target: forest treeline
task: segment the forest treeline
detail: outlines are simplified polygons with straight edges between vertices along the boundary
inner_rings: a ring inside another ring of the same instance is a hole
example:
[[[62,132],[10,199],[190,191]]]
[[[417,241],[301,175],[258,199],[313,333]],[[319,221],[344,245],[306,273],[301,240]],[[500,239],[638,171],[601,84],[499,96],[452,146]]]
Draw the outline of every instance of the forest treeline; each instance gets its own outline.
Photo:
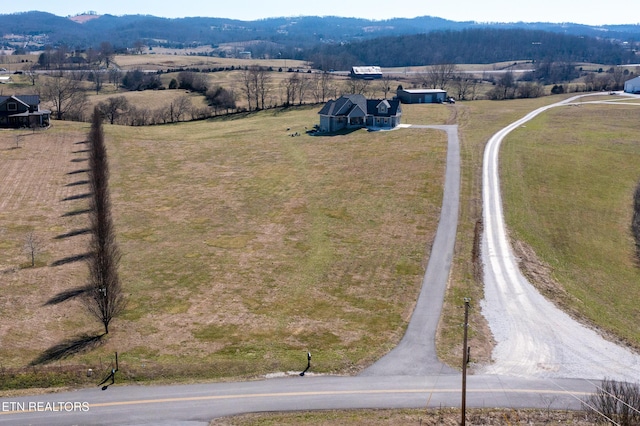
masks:
[[[588,37],[518,29],[466,29],[459,31],[437,31],[426,34],[388,37],[338,45],[322,45],[313,49],[308,58],[316,68],[325,70],[334,69],[347,69],[355,65],[376,65],[384,67],[397,67],[431,65],[446,63],[459,64],[485,64],[508,61],[525,60],[575,63],[584,62],[612,65],[626,64],[638,62],[636,52],[624,45],[607,40]]]

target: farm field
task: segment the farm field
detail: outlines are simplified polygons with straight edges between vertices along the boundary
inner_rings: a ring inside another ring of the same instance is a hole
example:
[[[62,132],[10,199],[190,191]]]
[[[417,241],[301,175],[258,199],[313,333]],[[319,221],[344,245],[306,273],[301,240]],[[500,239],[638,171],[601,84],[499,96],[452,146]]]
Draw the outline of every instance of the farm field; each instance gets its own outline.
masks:
[[[304,61],[288,59],[271,59],[273,60],[253,59],[224,58],[209,56],[201,56],[189,55],[188,52],[178,52],[174,49],[155,48],[155,53],[151,54],[135,55],[116,55],[114,60],[122,70],[128,70],[136,69],[153,70],[163,70],[182,67],[189,68],[207,68],[230,67],[232,66],[236,68],[248,66],[258,63],[263,66],[277,68],[309,69],[308,64]]]
[[[357,132],[329,137],[311,137],[304,132],[317,122],[317,107],[277,109],[196,122],[138,128],[104,125],[110,161],[115,225],[122,254],[121,275],[129,303],[125,314],[113,322],[113,332],[85,351],[58,351],[97,334],[101,326],[86,314],[78,297],[62,301],[60,296],[83,285],[87,272],[81,258],[87,250],[85,123],[59,122],[43,133],[0,131],[0,283],[0,362],[5,386],[51,386],[93,382],[82,374],[89,367],[99,372],[110,368],[113,352],[119,351],[123,381],[176,381],[251,377],[304,369],[306,351],[313,351],[315,373],[354,374],[386,352],[401,338],[417,294],[438,219],[446,143],[444,134],[431,130],[405,129],[389,132]],[[539,284],[554,286],[549,294],[573,313],[637,347],[640,339],[633,325],[640,315],[632,303],[639,270],[634,269],[630,239],[630,197],[637,181],[638,147],[633,138],[637,105],[567,107],[546,113],[511,135],[504,146],[503,175],[507,218],[519,247],[531,247],[550,272]],[[459,231],[453,270],[438,338],[439,356],[452,366],[459,364],[460,308],[462,297],[472,297],[471,340],[473,363],[491,362],[491,338],[479,308],[482,292],[474,262],[476,223],[481,216],[480,171],[484,143],[496,131],[535,108],[557,101],[557,97],[499,102],[481,101],[444,105],[405,106],[403,122],[419,124],[460,124],[463,172]],[[43,249],[32,268],[22,246],[30,230],[41,238]]]
[[[100,333],[100,324],[86,314],[79,297],[65,297],[82,286],[88,273],[81,259],[87,249],[87,199],[85,145],[88,124],[55,121],[49,131],[24,134],[17,144],[14,131],[0,131],[0,232],[1,236],[0,269],[4,295],[0,300],[0,360],[5,375],[20,372],[40,377],[50,368],[65,372],[68,382],[88,380],[78,376],[88,368],[105,371],[117,350],[124,380],[173,380],[251,377],[297,369],[304,363],[307,350],[313,352],[315,372],[355,373],[387,351],[402,335],[418,291],[439,213],[446,146],[445,134],[434,130],[405,129],[389,132],[356,132],[330,137],[308,136],[304,130],[317,122],[317,107],[270,111],[197,122],[139,128],[104,125],[109,152],[114,222],[122,255],[120,275],[129,302],[125,314],[112,323],[111,332],[94,347],[79,351],[73,344]],[[42,240],[42,250],[33,269],[21,247],[26,234],[32,231]],[[429,106],[408,115],[429,115],[436,125],[447,120],[450,113],[444,106]]]

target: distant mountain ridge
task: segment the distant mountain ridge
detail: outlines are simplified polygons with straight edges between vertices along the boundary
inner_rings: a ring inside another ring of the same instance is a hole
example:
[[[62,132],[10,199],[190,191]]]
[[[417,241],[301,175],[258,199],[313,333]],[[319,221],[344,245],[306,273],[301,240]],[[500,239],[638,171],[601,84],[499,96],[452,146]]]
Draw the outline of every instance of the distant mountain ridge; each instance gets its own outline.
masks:
[[[11,34],[29,36],[46,34],[48,43],[54,46],[64,44],[74,48],[97,47],[100,42],[109,40],[115,47],[131,47],[137,41],[174,46],[205,45],[256,40],[268,41],[281,44],[285,52],[289,49],[304,48],[321,43],[340,43],[358,41],[387,36],[396,36],[418,34],[441,30],[460,30],[472,28],[494,28],[539,30],[560,33],[612,39],[634,43],[640,41],[640,25],[614,25],[592,26],[569,23],[482,23],[470,21],[460,22],[429,16],[413,18],[397,18],[377,21],[364,19],[329,16],[322,17],[312,16],[271,18],[252,21],[245,21],[222,18],[196,17],[168,19],[147,15],[102,16],[88,15],[94,19],[85,20],[75,17],[62,17],[44,12],[34,11],[0,15],[0,35]]]

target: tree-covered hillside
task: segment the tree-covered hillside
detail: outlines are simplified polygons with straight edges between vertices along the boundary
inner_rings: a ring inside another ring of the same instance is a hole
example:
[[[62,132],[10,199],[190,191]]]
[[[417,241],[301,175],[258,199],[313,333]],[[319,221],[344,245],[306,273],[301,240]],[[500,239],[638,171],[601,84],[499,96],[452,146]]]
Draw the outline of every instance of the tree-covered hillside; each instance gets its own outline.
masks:
[[[323,68],[345,69],[352,65],[371,64],[387,67],[426,65],[445,63],[475,63],[482,64],[516,60],[583,62],[591,62],[605,64],[623,64],[637,61],[635,53],[624,45],[607,40],[547,32],[516,29],[483,29],[477,28],[458,31],[437,31],[426,34],[381,38],[348,44],[318,46],[309,56],[316,67]]]
[[[50,44],[55,47],[63,42],[72,48],[96,47],[103,41],[109,41],[116,47],[130,47],[137,41],[173,44],[211,44],[257,40],[281,43],[284,47],[305,48],[318,43],[333,44],[373,39],[381,37],[423,34],[435,31],[473,29],[525,29],[619,40],[632,43],[640,41],[640,25],[623,25],[595,27],[577,24],[533,23],[495,23],[459,22],[428,16],[412,18],[395,18],[381,21],[327,16],[278,17],[251,21],[244,21],[215,17],[193,17],[172,19],[156,17],[151,15],[99,16],[82,24],[65,17],[60,17],[49,13],[32,11],[12,14],[0,14],[0,35],[46,35]]]

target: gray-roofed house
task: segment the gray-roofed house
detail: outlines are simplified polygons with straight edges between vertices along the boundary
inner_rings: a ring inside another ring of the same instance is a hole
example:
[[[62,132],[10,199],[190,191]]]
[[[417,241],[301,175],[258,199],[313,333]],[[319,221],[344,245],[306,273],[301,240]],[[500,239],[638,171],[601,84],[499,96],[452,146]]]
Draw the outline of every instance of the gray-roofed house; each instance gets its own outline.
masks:
[[[320,125],[319,127],[321,132],[334,132],[343,129],[352,129],[365,127],[374,128],[393,128],[397,126],[401,123],[402,108],[398,99],[390,100],[385,99],[381,100],[366,99],[362,94],[344,95],[336,100],[329,100],[319,112],[320,118]]]
[[[39,95],[18,95],[16,96],[0,96],[0,128],[7,128],[36,127],[45,127],[49,125],[51,112],[48,110],[41,110],[39,106],[40,100]]]

